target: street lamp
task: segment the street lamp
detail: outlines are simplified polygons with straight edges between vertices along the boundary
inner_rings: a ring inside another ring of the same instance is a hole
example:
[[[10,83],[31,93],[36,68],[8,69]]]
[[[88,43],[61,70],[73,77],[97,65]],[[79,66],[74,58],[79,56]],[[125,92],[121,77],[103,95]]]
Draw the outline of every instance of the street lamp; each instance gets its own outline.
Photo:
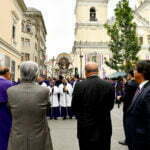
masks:
[[[83,56],[81,52],[81,40],[80,43],[80,76],[82,79],[82,62]]]
[[[52,62],[52,79],[54,76],[54,67],[55,57],[53,55]]]

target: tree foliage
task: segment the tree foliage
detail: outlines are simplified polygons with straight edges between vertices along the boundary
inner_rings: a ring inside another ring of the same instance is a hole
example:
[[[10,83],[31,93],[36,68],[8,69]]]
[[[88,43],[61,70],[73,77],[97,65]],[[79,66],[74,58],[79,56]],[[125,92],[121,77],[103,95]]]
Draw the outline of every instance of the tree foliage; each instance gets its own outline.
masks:
[[[108,36],[109,34],[111,41],[110,39],[109,46],[112,53],[112,57],[108,62],[106,59],[106,65],[113,69],[117,71],[124,71],[126,72],[132,69],[134,64],[136,63],[138,59],[137,55],[141,48],[141,47],[139,44],[139,43],[136,31],[136,23],[133,22],[134,17],[134,13],[132,9],[129,6],[129,1],[127,0],[121,0],[117,5],[116,9],[115,10],[115,22],[112,24],[106,24],[104,25],[107,30]]]

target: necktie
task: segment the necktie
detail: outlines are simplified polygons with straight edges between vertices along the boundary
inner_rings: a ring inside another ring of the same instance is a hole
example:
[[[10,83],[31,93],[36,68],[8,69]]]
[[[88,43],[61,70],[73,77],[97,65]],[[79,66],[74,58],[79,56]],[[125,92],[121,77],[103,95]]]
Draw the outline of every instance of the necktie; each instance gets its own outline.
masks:
[[[138,87],[133,98],[132,104],[130,105],[133,105],[139,95],[141,91],[139,87]]]

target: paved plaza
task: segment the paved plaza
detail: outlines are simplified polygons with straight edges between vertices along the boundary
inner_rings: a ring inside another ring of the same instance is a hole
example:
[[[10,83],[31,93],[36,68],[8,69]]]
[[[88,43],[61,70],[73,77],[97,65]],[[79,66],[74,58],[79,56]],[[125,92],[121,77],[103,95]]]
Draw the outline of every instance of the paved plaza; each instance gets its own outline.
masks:
[[[49,121],[50,126],[51,130],[51,134],[54,147],[54,150],[79,150],[78,145],[78,144],[76,136],[76,121],[74,120],[67,120],[65,121],[61,119],[54,121]],[[122,146],[118,144],[118,141],[124,139],[122,125],[122,108],[118,109],[117,106],[115,106],[112,112],[113,129],[112,146],[111,145],[112,149],[110,150],[127,150],[129,149],[125,146]]]

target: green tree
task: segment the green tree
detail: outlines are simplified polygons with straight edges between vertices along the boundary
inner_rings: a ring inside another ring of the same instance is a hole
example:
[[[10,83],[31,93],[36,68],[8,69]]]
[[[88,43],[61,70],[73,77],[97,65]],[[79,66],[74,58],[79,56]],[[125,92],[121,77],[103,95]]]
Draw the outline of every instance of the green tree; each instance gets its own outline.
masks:
[[[109,34],[111,41],[110,39],[109,46],[112,53],[112,57],[108,62],[106,59],[106,65],[113,69],[117,71],[124,71],[126,72],[132,69],[133,69],[133,65],[137,62],[138,58],[137,55],[141,48],[140,44],[139,43],[136,31],[136,23],[133,22],[134,17],[134,13],[132,9],[129,6],[129,0],[121,0],[117,5],[116,9],[115,10],[115,22],[112,24],[105,24],[104,26],[107,30],[108,36]]]

